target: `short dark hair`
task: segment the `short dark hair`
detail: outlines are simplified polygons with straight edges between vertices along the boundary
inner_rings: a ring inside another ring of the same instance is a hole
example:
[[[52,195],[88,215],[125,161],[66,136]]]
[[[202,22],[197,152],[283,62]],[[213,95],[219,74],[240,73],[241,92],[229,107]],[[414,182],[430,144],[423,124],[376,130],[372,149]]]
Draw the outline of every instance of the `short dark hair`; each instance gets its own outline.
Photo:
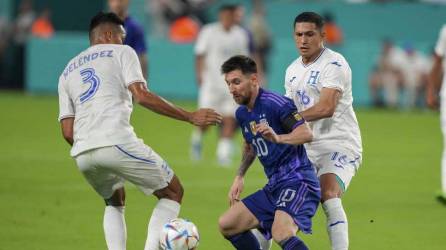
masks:
[[[314,12],[303,12],[301,13],[295,17],[293,27],[294,30],[296,23],[300,23],[305,22],[314,23],[319,30],[323,30],[322,29],[325,23],[323,18],[318,14]]]
[[[95,28],[102,24],[107,23],[114,24],[118,26],[120,25],[124,25],[124,23],[116,14],[111,12],[105,13],[101,11],[102,12],[97,13],[91,20],[90,22],[89,33],[90,38],[91,38],[92,32]]]
[[[237,55],[230,58],[226,61],[225,61],[221,67],[221,72],[222,74],[226,74],[232,71],[236,70],[240,70],[244,75],[247,74],[257,73],[257,66],[254,60],[249,57],[241,55]]]
[[[219,12],[219,13],[225,11],[235,11],[237,7],[237,5],[233,4],[225,4],[221,6],[220,5]]]

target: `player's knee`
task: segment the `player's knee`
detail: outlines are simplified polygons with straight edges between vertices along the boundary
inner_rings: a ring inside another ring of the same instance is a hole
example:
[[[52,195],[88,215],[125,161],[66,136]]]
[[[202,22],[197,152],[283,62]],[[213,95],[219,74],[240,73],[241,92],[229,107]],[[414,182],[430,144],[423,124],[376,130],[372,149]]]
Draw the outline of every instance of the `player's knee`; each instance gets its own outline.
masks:
[[[125,202],[124,197],[119,197],[113,196],[107,199],[104,199],[106,206],[124,206],[125,204]]]
[[[182,185],[180,184],[178,189],[175,195],[176,195],[177,199],[179,200],[177,200],[180,204],[184,195],[184,189]]]
[[[219,230],[222,235],[226,237],[228,237],[232,236],[231,233],[232,228],[233,230],[233,226],[229,218],[225,214],[221,216],[220,217],[218,221]]]
[[[341,192],[337,190],[333,189],[324,189],[326,190],[322,190],[321,195],[321,201],[324,202],[327,200],[335,198],[340,198],[341,196]]]
[[[277,243],[283,242],[285,240],[293,236],[295,236],[295,233],[293,229],[288,227],[278,225],[274,226],[273,224],[272,230],[272,234],[273,240]]]
[[[182,199],[184,195],[184,189],[182,185],[181,184],[177,184],[179,185],[175,189],[169,190],[171,191],[167,193],[167,197],[166,198],[173,200],[179,203],[181,203]]]
[[[125,204],[125,192],[123,188],[117,190],[115,190],[113,194],[110,198],[106,199],[104,199],[106,205],[109,206],[124,206]]]

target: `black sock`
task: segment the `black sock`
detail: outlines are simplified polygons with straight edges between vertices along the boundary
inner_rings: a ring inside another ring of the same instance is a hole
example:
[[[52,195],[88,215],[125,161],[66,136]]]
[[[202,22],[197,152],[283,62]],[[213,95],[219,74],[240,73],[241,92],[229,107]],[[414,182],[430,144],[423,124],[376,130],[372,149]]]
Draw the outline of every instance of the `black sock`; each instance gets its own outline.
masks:
[[[237,250],[260,250],[260,246],[258,241],[252,233],[251,231],[247,231],[242,233],[241,233],[227,238]]]
[[[288,239],[281,242],[280,243],[281,246],[283,250],[308,250],[308,248],[304,243],[304,242],[297,237],[295,236],[289,238]]]

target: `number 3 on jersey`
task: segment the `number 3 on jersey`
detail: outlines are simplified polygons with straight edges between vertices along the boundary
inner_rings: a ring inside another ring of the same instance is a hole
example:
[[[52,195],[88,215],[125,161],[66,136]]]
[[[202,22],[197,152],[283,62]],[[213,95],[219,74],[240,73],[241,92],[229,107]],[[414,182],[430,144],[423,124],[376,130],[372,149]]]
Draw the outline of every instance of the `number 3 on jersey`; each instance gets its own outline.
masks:
[[[97,91],[99,87],[100,83],[100,79],[99,78],[95,73],[94,69],[92,68],[87,68],[80,71],[80,73],[82,78],[82,82],[85,84],[89,83],[91,84],[88,90],[81,94],[80,97],[80,102],[83,103],[87,101],[93,97]]]

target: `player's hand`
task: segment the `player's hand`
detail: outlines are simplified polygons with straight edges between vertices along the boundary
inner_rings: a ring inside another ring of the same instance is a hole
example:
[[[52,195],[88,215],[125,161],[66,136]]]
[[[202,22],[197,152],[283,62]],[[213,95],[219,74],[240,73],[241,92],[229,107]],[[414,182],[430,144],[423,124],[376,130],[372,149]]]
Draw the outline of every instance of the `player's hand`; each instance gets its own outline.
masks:
[[[240,194],[242,193],[244,186],[244,181],[243,177],[239,176],[236,176],[228,194],[228,195],[230,206],[234,205],[236,202],[240,201]]]
[[[265,139],[274,143],[279,143],[280,138],[279,137],[271,127],[266,123],[259,123],[261,124],[256,124],[256,129],[257,133],[260,133]]]
[[[190,122],[194,125],[198,126],[202,126],[202,127],[210,125],[214,125],[221,122],[222,120],[222,116],[214,110],[212,109],[200,109],[194,112],[193,112],[190,118]]]

